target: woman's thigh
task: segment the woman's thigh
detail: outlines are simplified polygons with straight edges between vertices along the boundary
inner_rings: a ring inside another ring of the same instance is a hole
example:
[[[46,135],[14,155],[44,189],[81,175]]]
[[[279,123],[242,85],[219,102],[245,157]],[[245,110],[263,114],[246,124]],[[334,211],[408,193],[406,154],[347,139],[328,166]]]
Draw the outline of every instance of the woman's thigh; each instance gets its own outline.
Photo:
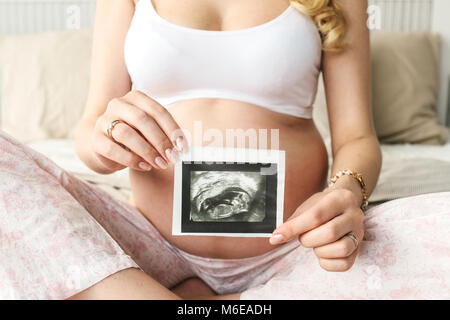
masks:
[[[113,275],[118,274],[111,279],[122,279],[122,270],[141,267],[149,276],[139,283],[152,283],[156,281],[167,287],[174,285],[190,276],[188,268],[169,245],[139,212],[126,204],[120,202],[104,192],[72,176],[41,155],[0,132],[0,197],[0,289],[0,298],[9,299],[65,299],[94,286]],[[145,274],[133,270],[123,274]],[[106,280],[105,284],[110,284],[111,280]]]

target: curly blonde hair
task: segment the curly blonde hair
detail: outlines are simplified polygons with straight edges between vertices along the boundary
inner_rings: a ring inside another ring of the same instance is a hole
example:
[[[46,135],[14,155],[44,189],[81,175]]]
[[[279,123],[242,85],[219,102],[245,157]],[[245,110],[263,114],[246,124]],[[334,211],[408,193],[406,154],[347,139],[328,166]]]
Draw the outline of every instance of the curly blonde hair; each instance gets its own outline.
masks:
[[[322,42],[323,50],[328,51],[337,51],[343,48],[346,29],[346,20],[339,4],[337,0],[290,0],[295,7],[302,12],[310,16],[316,25],[322,38]]]

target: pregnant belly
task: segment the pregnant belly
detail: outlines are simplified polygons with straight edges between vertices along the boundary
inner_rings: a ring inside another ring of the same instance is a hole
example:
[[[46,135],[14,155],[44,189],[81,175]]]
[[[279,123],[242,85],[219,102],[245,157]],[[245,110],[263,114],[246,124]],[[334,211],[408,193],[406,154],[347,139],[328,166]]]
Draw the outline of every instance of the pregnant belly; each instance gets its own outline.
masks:
[[[263,148],[278,147],[286,152],[286,170],[284,208],[284,220],[288,219],[299,205],[313,194],[323,189],[328,166],[325,146],[312,121],[275,113],[256,106],[236,101],[217,99],[199,99],[179,103],[170,110],[175,119],[190,137],[191,145],[254,148]],[[130,175],[132,190],[131,203],[138,208],[147,219],[151,221],[167,240],[179,248],[192,254],[207,257],[228,259],[249,257],[262,254],[273,249],[266,238],[245,238],[194,236],[172,236],[173,166],[166,170],[153,170],[148,173],[131,171]],[[199,198],[198,214],[208,215],[210,219],[235,219],[238,213],[245,209],[248,194],[244,191],[249,188],[227,190],[219,197],[208,196],[208,203]],[[224,191],[226,188],[226,180],[224,180]]]

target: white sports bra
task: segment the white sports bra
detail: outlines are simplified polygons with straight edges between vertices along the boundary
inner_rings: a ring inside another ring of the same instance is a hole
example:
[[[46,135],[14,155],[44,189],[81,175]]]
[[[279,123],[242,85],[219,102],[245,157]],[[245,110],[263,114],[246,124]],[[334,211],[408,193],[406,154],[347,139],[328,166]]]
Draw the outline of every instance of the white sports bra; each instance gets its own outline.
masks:
[[[316,95],[321,59],[321,40],[318,30],[310,18],[299,11],[291,5],[278,17],[264,24],[245,29],[228,31],[211,31],[184,27],[167,21],[156,12],[151,0],[141,0],[137,3],[134,16],[125,43],[125,60],[134,88],[146,94],[167,108],[180,101],[198,98],[218,98],[235,100],[252,104],[280,113],[308,119],[312,119],[312,107]]]

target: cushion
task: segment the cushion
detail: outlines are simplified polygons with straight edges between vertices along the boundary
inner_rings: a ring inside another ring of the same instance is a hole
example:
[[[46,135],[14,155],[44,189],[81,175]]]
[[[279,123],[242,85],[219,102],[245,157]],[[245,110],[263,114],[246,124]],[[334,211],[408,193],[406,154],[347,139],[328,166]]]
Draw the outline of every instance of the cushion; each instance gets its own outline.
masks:
[[[1,108],[0,127],[7,132],[23,142],[52,138],[62,138],[73,137],[76,122],[82,114],[87,97],[88,88],[92,34],[92,30],[71,30],[30,35],[8,36],[0,40],[1,100]]]
[[[371,35],[372,53],[372,107],[377,135],[382,143],[393,144],[409,143],[434,145],[443,144],[448,140],[449,132],[447,128],[439,124],[436,108],[439,85],[439,55],[440,41],[438,35],[426,33],[392,33],[377,31]],[[318,93],[314,107],[314,120],[325,141],[329,143],[330,135],[328,121],[324,88],[322,79],[320,79]]]
[[[374,32],[371,36],[372,54],[372,103],[375,126],[381,143],[445,144],[449,134],[445,127],[439,124],[436,108],[439,89],[440,48],[440,38],[437,34],[423,33]]]

